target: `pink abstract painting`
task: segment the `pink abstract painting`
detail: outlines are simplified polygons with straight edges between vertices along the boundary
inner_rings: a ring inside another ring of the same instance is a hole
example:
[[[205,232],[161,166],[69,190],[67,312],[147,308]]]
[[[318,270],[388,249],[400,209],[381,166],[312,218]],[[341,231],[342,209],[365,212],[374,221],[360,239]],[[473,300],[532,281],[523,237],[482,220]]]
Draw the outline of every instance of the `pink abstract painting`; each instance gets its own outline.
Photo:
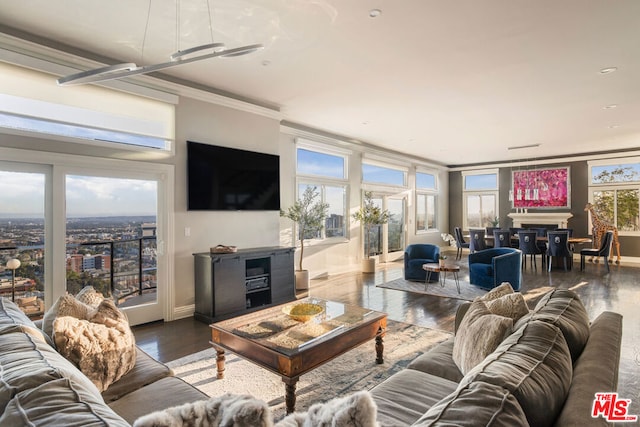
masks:
[[[566,208],[570,207],[570,193],[569,170],[568,166],[563,168],[525,170],[512,172],[513,191],[512,198],[514,208]]]

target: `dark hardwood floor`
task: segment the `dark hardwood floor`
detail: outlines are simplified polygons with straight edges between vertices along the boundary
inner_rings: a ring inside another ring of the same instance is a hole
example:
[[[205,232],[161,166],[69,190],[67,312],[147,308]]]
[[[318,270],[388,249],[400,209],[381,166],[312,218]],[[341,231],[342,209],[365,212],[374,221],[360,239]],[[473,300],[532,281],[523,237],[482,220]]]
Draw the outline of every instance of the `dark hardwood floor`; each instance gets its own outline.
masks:
[[[607,273],[604,264],[587,263],[584,273],[579,270],[579,261],[574,262],[573,269],[567,272],[554,268],[552,273],[542,269],[538,258],[538,270],[533,270],[529,265],[523,274],[522,292],[530,295],[536,293],[540,295],[554,288],[571,288],[579,294],[592,319],[606,310],[623,314],[623,343],[618,390],[622,397],[634,399],[634,406],[640,398],[640,307],[640,266],[610,264],[611,272]],[[402,276],[402,262],[394,262],[379,265],[376,274],[364,274],[356,272],[340,274],[323,279],[312,280],[309,295],[359,305],[375,310],[386,312],[390,319],[426,327],[452,331],[456,308],[464,301],[451,298],[444,298],[380,288],[375,286]],[[135,327],[134,331],[138,345],[158,360],[167,362],[204,349],[209,348],[209,327],[203,323],[189,318],[166,323],[160,322]],[[462,259],[460,276],[461,286],[468,284],[468,271],[465,254]],[[536,298],[531,298],[529,304],[535,304]]]

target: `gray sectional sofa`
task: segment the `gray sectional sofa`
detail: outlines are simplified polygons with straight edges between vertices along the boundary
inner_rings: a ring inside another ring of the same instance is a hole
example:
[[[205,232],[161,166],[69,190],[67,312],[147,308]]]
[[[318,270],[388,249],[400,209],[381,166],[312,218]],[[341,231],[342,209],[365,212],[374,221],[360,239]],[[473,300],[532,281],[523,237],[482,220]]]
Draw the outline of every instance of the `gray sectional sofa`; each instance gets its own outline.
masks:
[[[602,418],[591,418],[591,412],[595,393],[616,391],[622,331],[622,316],[612,312],[604,312],[591,322],[583,305],[575,293],[568,290],[555,290],[543,296],[534,309],[516,321],[509,333],[488,356],[464,375],[453,360],[455,338],[451,338],[416,359],[404,370],[397,373],[374,388],[372,394],[378,407],[378,420],[381,426],[557,426],[599,426],[610,425]],[[460,334],[460,328],[471,304],[462,305],[456,315],[456,335]]]
[[[178,378],[171,375],[171,370],[137,347],[136,366],[101,394],[94,384],[73,365],[58,353],[51,344],[51,338],[45,335],[18,307],[8,299],[0,298],[0,426],[51,425],[78,426],[129,426],[140,416],[172,406],[209,398],[205,394]]]

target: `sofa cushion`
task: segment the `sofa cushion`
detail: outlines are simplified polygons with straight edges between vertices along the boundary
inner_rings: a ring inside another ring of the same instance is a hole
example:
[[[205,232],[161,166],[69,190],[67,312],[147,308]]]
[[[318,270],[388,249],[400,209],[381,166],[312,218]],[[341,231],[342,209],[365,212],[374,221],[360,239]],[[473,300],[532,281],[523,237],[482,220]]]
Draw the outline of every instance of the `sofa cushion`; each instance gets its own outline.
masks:
[[[119,379],[124,375],[134,366],[136,359],[135,339],[124,314],[117,309],[112,300],[103,300],[97,309],[89,314],[87,320],[68,316],[57,317],[53,324],[54,332],[54,341],[59,352],[77,366],[96,386],[101,391],[106,390],[111,384]]]
[[[102,396],[105,402],[109,403],[120,398],[125,395],[142,387],[163,378],[171,375],[171,370],[165,365],[154,359],[138,347],[136,347],[136,359],[134,367],[119,379],[110,385],[107,390],[103,391]]]
[[[62,425],[66,427],[80,426],[84,427],[91,426],[114,427],[128,425],[125,421],[111,410],[99,397],[88,391],[69,378],[62,378],[44,383],[34,388],[19,392],[10,400],[0,418],[0,425],[17,426]]]
[[[438,426],[471,425],[469,421],[472,416],[473,426],[480,427],[484,426],[499,427],[529,426],[525,415],[516,398],[507,390],[500,386],[483,382],[473,382],[457,389],[430,409],[413,425],[421,427]]]
[[[43,335],[41,331],[16,304],[6,298],[0,298],[0,334],[9,333],[20,331],[30,334],[48,342],[50,342],[47,337]]]
[[[513,325],[513,319],[492,314],[488,309],[483,301],[477,300],[472,303],[461,323],[454,340],[453,351],[452,356],[455,363],[463,374],[465,374],[482,361],[491,353],[495,350],[505,337],[511,333]]]
[[[619,313],[603,312],[593,321],[591,325],[589,338],[579,358],[574,362],[573,377],[568,395],[560,415],[556,421],[556,425],[563,426],[584,425],[585,414],[590,414],[595,393],[600,392],[617,390],[617,377],[620,359],[620,348],[622,336],[622,317]],[[611,425],[602,418],[602,425]]]
[[[0,379],[0,413],[12,397],[21,392],[38,386],[46,382],[66,377],[73,379],[75,383],[79,384],[86,390],[94,394],[98,397],[99,393],[93,384],[75,367],[68,361],[54,350],[49,344],[31,335],[19,332],[0,335]]]
[[[378,408],[377,420],[381,426],[408,426],[415,422],[428,410],[438,402],[456,389],[458,384],[454,382],[436,376],[411,369],[405,369],[395,374],[372,389],[371,393]]]
[[[453,360],[452,356],[454,341],[454,336],[437,345],[424,354],[421,355],[412,360],[406,368],[413,369],[453,381],[457,383],[463,378],[463,374]]]
[[[515,326],[516,329],[527,323],[534,321],[543,321],[557,326],[562,332],[571,352],[572,360],[575,361],[582,351],[589,337],[589,318],[584,306],[575,292],[565,289],[557,289],[544,295],[529,315],[525,316],[518,321]]]
[[[133,424],[135,420],[144,415],[157,411],[166,409],[170,407],[209,398],[208,396],[181,379],[176,377],[166,377],[130,393],[108,404],[114,411],[128,422]]]
[[[567,395],[572,377],[572,365],[570,353],[563,335],[559,328],[542,321],[532,321],[517,330],[504,340],[496,350],[464,377],[459,386],[463,387],[473,382],[485,382],[503,387],[515,396],[527,417],[529,424],[535,426],[552,425],[561,410]]]

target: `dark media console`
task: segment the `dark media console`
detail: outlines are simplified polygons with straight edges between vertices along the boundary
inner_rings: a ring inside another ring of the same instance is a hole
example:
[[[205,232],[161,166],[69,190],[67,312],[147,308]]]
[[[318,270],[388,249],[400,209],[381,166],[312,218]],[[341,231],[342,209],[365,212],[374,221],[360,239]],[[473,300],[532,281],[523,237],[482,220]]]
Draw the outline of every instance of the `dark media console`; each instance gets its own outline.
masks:
[[[241,249],[234,253],[223,254],[213,253],[194,253],[195,295],[195,318],[206,323],[222,320],[273,305],[289,302],[295,300],[294,254],[295,248],[287,247],[261,247],[263,248]]]

